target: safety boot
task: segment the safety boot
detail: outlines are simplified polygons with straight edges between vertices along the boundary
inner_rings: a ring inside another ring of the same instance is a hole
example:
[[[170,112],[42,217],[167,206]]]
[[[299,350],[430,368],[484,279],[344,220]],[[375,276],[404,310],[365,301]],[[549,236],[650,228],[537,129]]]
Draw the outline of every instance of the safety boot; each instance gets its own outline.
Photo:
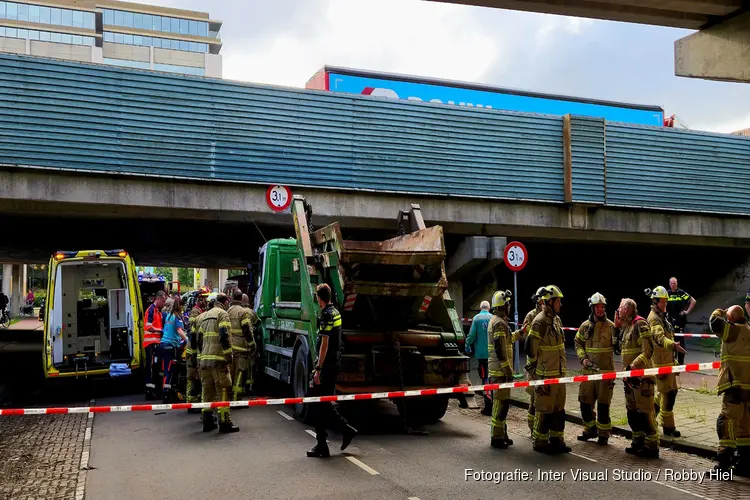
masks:
[[[608,445],[608,437],[604,436],[599,436],[597,442],[598,445],[602,445],[603,446]]]
[[[533,446],[533,450],[537,452],[545,454],[552,455],[556,454],[556,449],[549,443],[544,443],[546,444],[535,445]]]
[[[572,448],[566,445],[562,439],[550,439],[550,446],[555,454],[559,454],[568,453],[572,452]]]
[[[330,452],[327,445],[324,441],[323,443],[317,443],[311,450],[307,451],[307,456],[309,457],[326,458],[330,457]]]
[[[644,447],[637,451],[635,455],[641,458],[659,459],[659,448],[648,448]]]
[[[742,446],[737,448],[737,462],[734,471],[738,476],[746,477],[750,477],[750,447],[746,446]]]
[[[508,444],[504,438],[491,438],[491,447],[499,449],[507,449],[509,445]]]
[[[598,430],[594,427],[595,428],[588,429],[584,429],[584,431],[576,438],[580,441],[587,441],[590,439],[594,439],[598,437]]]
[[[717,463],[714,467],[714,470],[724,472],[729,472],[732,468],[734,456],[734,450],[730,448],[723,451],[717,454]],[[735,467],[735,473],[738,473],[738,467]]]
[[[232,433],[239,432],[240,428],[239,427],[234,425],[231,421],[227,421],[225,422],[221,422],[219,425],[219,432],[222,433]]]
[[[358,432],[355,428],[348,424],[343,428],[343,436],[342,443],[341,448],[340,446],[341,451],[348,447],[351,442],[358,433]]]
[[[681,433],[674,428],[671,428],[663,427],[663,432],[665,436],[674,437],[680,437]]]
[[[211,414],[203,413],[203,432],[210,432],[218,428],[215,417]]]

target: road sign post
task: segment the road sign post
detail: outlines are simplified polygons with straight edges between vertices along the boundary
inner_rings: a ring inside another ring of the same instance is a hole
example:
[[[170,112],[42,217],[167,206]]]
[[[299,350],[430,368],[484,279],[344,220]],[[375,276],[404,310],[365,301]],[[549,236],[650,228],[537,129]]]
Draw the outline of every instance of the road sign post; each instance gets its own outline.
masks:
[[[525,247],[521,242],[513,241],[506,246],[504,254],[504,260],[506,265],[514,274],[514,288],[513,292],[514,298],[514,318],[516,328],[520,328],[519,321],[518,307],[517,276],[518,272],[522,270],[526,265],[528,260],[528,253]],[[521,344],[519,340],[514,351],[514,373],[519,373],[519,364]]]

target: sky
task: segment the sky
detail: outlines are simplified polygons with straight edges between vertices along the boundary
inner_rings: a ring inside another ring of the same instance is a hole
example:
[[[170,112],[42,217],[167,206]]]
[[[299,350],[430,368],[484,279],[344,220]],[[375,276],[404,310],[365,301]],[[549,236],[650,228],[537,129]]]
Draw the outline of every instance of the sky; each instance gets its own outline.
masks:
[[[674,41],[693,32],[686,30],[413,0],[212,0],[144,0],[140,2],[211,13],[210,18],[224,22],[221,31],[224,78],[251,82],[300,87],[323,65],[331,65],[465,81],[551,93],[663,106],[667,116],[674,114],[692,129],[726,133],[750,127],[750,84],[722,82],[683,78],[674,75]]]

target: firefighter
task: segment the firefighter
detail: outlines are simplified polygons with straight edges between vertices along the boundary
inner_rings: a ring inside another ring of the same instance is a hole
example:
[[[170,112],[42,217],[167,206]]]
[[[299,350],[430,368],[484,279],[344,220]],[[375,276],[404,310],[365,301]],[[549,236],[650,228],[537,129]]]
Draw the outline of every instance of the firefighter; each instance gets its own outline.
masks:
[[[717,390],[723,398],[721,412],[717,419],[716,425],[719,441],[716,469],[726,471],[732,467],[735,448],[737,452],[737,462],[733,470],[739,475],[750,478],[750,326],[746,321],[744,312],[740,306],[734,305],[725,311],[721,309],[714,310],[709,321],[711,331],[722,340],[721,355],[721,365]],[[750,294],[746,298],[746,306],[750,301]]]
[[[624,370],[651,368],[654,345],[660,345],[666,348],[680,349],[679,345],[661,335],[658,329],[652,330],[646,320],[637,314],[637,306],[634,300],[625,297],[621,302],[615,317],[615,326],[620,330],[617,338],[614,342],[614,351],[621,354]],[[655,381],[653,376],[627,378],[623,380],[628,422],[632,430],[632,445],[625,449],[626,453],[646,458],[659,458],[659,439],[654,406],[654,389]]]
[[[197,337],[198,359],[202,389],[202,402],[207,403],[222,401],[228,401],[229,391],[232,386],[230,370],[233,358],[230,337],[231,323],[227,310],[228,297],[221,292],[216,298],[213,308],[201,315]],[[217,409],[219,420],[219,432],[224,433],[236,432],[240,429],[232,424],[228,405]],[[212,409],[208,408],[202,410],[204,432],[209,432],[217,428]]]
[[[232,293],[232,301],[227,311],[231,321],[231,339],[233,359],[232,372],[233,385],[232,390],[232,401],[239,401],[244,393],[244,384],[249,368],[250,359],[255,353],[256,346],[253,334],[251,311],[242,305],[242,291],[237,287]]]
[[[511,367],[513,360],[513,342],[517,341],[522,335],[521,329],[511,333],[509,326],[510,300],[512,295],[510,291],[496,291],[492,299],[492,316],[487,327],[488,347],[488,367],[490,383],[503,383],[513,381],[513,371]],[[510,388],[493,390],[491,429],[491,447],[506,449],[514,442],[508,437],[506,421],[509,408]]]
[[[676,374],[657,375],[656,385],[658,394],[655,404],[655,413],[657,417],[661,413],[664,436],[680,437],[681,433],[676,430],[673,410],[675,405],[678,390]],[[674,329],[666,317],[666,313],[669,295],[666,289],[662,286],[658,286],[652,290],[647,289],[646,293],[652,300],[651,310],[647,320],[653,336],[659,334],[667,337],[670,341],[674,341]],[[655,367],[673,366],[677,364],[675,358],[673,350],[655,345],[652,361]]]
[[[527,313],[523,322],[523,327],[525,339],[525,344],[529,342],[529,338],[528,333],[533,322],[537,315],[543,310],[544,300],[541,298],[544,291],[544,287],[540,287],[532,297],[532,301],[536,307]],[[534,387],[527,387],[526,391],[530,396],[530,400],[527,417],[529,429],[533,436],[535,408],[534,407],[535,391]],[[528,363],[527,366],[527,380],[534,380],[534,374],[528,370]],[[528,346],[526,345],[525,346],[523,351],[528,352]]]
[[[606,299],[601,293],[594,293],[588,300],[591,311],[589,318],[581,324],[575,337],[576,353],[586,373],[594,373],[598,371],[614,371],[614,363],[613,340],[616,336],[614,323],[607,318],[606,311]],[[576,438],[581,441],[597,438],[600,445],[606,445],[611,433],[610,406],[613,394],[614,380],[600,380],[580,383],[578,397],[584,426],[584,432]],[[598,411],[593,410],[596,402]]]
[[[556,378],[564,376],[566,369],[566,356],[562,323],[558,315],[561,307],[562,292],[556,285],[550,285],[545,287],[540,297],[544,302],[543,310],[535,317],[530,329],[527,356],[527,360],[537,379]],[[533,435],[533,447],[535,451],[551,454],[572,452],[571,448],[566,445],[564,439],[566,388],[564,384],[536,386],[535,391],[535,415]]]
[[[195,305],[191,310],[189,315],[188,332],[188,343],[185,352],[187,371],[187,385],[186,390],[188,403],[201,403],[201,388],[199,368],[197,358],[197,342],[198,324],[207,306],[206,300],[210,292],[206,287],[202,287],[198,292]],[[200,409],[194,409],[190,408],[187,413],[200,413]]]
[[[262,340],[259,335],[260,331],[260,321],[257,315],[250,305],[250,299],[247,294],[243,294],[241,300],[243,307],[249,310],[251,321],[251,325],[253,332],[253,338],[255,346],[254,352],[249,355],[249,367],[247,373],[247,378],[245,384],[245,389],[247,395],[252,393],[256,375],[256,360],[259,359],[259,348]]]

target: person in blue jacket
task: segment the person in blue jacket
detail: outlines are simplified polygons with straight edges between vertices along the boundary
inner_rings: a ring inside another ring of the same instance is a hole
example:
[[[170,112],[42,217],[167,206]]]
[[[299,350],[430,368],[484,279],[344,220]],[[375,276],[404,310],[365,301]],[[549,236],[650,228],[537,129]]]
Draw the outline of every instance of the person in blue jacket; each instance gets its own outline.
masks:
[[[490,312],[490,303],[487,301],[482,301],[480,305],[480,312],[474,316],[468,336],[466,340],[467,352],[473,352],[478,362],[478,373],[483,384],[488,384],[489,379],[488,370],[488,325],[492,315]],[[484,402],[483,414],[488,416],[492,414],[492,401],[485,390],[482,394]]]

